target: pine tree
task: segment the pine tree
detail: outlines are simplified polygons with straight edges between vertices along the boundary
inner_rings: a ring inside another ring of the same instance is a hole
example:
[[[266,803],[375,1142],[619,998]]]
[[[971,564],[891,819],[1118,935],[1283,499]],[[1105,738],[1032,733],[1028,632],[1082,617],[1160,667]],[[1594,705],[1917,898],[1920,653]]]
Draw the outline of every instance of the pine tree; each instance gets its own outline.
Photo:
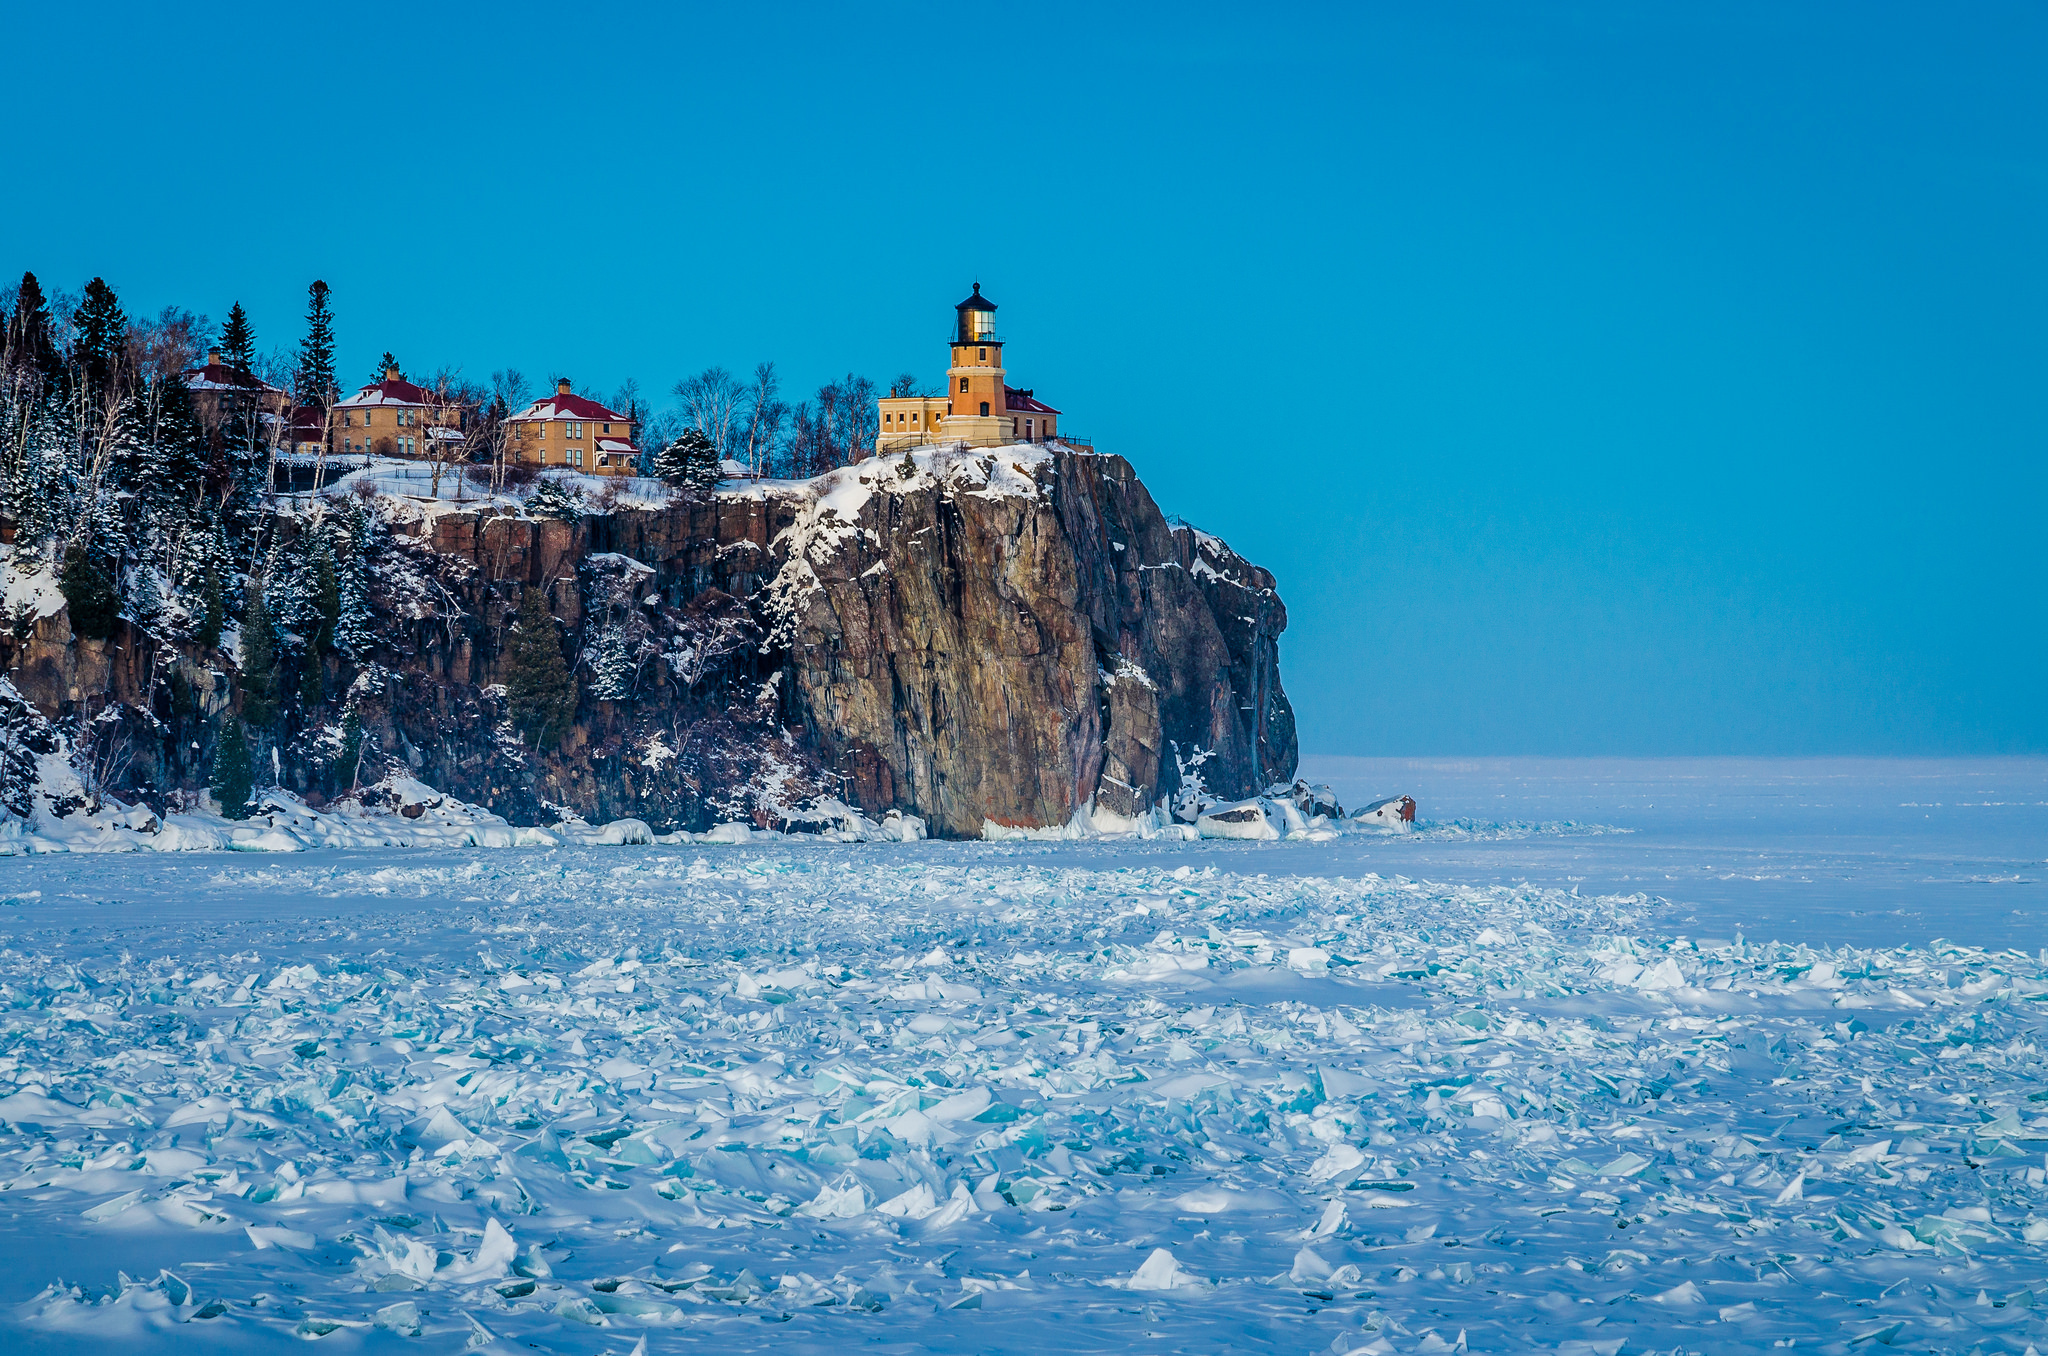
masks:
[[[255,357],[255,335],[241,302],[235,301],[222,330],[220,345],[226,364],[233,369],[246,374],[253,368]]]
[[[75,635],[98,640],[111,637],[121,610],[121,601],[109,569],[82,543],[75,543],[67,550],[59,588],[66,599],[71,628]]]
[[[199,610],[196,618],[195,637],[201,646],[210,650],[218,647],[225,624],[226,610],[225,586],[219,572],[211,570],[202,578],[199,589]]]
[[[370,379],[372,385],[386,380],[388,372],[394,369],[403,369],[392,352],[385,351],[379,361]]]
[[[324,281],[316,281],[310,285],[306,337],[300,348],[294,383],[295,397],[299,404],[329,407],[337,395],[334,367],[332,316],[329,304],[330,290]]]
[[[4,489],[6,502],[0,505],[17,524],[17,544],[39,546],[76,524],[82,505],[78,468],[71,454],[76,426],[75,411],[71,403],[50,395],[36,400],[24,417],[20,463],[11,467]]]
[[[301,711],[309,718],[325,701],[324,666],[321,652],[316,648],[309,647],[301,658],[299,701]]]
[[[335,631],[341,612],[339,581],[333,554],[329,546],[327,533],[324,528],[315,531],[306,568],[313,614],[314,629],[308,638],[308,652],[316,657],[333,648]]]
[[[216,742],[210,780],[210,791],[225,818],[240,820],[248,816],[254,781],[254,769],[251,749],[240,722],[230,714],[224,720]]]
[[[364,741],[364,733],[358,709],[351,705],[344,714],[341,729],[340,750],[329,783],[335,792],[352,791],[357,784]]]
[[[116,383],[125,362],[126,350],[127,320],[114,291],[102,278],[95,277],[86,286],[84,296],[75,317],[74,356],[92,399],[98,400]]]
[[[679,487],[692,499],[705,499],[724,476],[715,446],[706,434],[696,429],[688,429],[655,455],[653,469],[657,476]]]
[[[240,635],[240,661],[243,714],[251,727],[259,731],[270,728],[276,721],[276,649],[274,632],[260,584],[252,579],[248,592],[248,604]]]
[[[359,663],[374,651],[377,642],[370,610],[368,533],[366,528],[359,536],[353,532],[350,554],[341,571],[339,594],[339,614],[334,630],[334,644],[339,651]]]
[[[513,628],[507,661],[506,684],[508,705],[514,726],[538,748],[552,747],[570,727],[576,713],[576,691],[573,677],[564,659],[561,627],[549,610],[543,591],[530,586],[524,590],[518,623]]]
[[[165,619],[165,602],[157,582],[156,570],[147,566],[130,569],[127,576],[127,598],[125,610],[139,630],[155,636],[162,632]]]
[[[210,525],[188,533],[178,560],[174,584],[192,621],[194,638],[206,649],[218,648],[227,616],[232,560],[224,539],[217,526]]]
[[[638,670],[625,629],[615,623],[600,628],[586,659],[592,674],[588,691],[593,699],[605,701],[623,701],[632,698]]]
[[[528,496],[525,506],[528,516],[574,522],[582,516],[583,504],[580,495],[565,486],[557,476],[543,477]]]
[[[8,357],[8,384],[15,387],[18,379],[31,373],[40,379],[40,384],[20,381],[29,396],[38,397],[49,393],[57,371],[53,321],[38,280],[32,272],[24,272],[18,292],[16,310],[8,319],[5,347]]]

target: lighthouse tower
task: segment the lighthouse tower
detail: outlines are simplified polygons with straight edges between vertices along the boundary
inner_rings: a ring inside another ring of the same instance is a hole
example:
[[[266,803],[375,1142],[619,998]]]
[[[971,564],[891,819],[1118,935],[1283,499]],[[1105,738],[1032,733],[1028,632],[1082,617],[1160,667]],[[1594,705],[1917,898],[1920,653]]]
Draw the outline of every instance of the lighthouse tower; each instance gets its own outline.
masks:
[[[957,326],[952,340],[947,392],[948,408],[941,435],[948,441],[960,441],[972,446],[1010,442],[1002,343],[995,331],[996,304],[982,296],[976,281],[971,296],[956,306]]]

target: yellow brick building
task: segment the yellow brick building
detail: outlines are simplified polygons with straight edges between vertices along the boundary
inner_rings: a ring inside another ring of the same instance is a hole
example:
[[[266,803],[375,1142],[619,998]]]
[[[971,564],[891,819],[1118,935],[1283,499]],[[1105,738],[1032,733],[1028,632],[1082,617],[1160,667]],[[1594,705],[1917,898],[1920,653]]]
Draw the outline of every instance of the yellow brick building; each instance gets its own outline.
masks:
[[[329,412],[328,431],[331,448],[338,453],[425,458],[435,443],[459,435],[463,413],[457,404],[403,378],[400,368],[388,367],[383,381],[362,387],[354,395],[335,404]]]
[[[516,464],[571,470],[602,476],[629,476],[638,474],[639,446],[634,442],[635,426],[627,417],[587,398],[573,394],[569,379],[559,379],[555,395],[536,401],[506,421],[508,459]]]

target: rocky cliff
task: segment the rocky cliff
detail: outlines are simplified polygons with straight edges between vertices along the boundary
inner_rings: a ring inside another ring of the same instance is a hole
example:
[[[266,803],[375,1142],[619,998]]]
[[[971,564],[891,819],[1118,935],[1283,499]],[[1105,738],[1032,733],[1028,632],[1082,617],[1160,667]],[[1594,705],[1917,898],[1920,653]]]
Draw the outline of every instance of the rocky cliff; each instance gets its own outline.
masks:
[[[368,774],[345,760],[343,712],[354,713],[370,772],[382,763],[523,822],[635,816],[661,827],[702,827],[721,818],[788,819],[822,797],[921,815],[939,835],[975,835],[989,819],[1008,826],[1060,825],[1088,806],[1105,825],[1143,813],[1197,768],[1208,793],[1236,798],[1293,775],[1296,750],[1291,710],[1278,679],[1277,641],[1286,617],[1272,578],[1205,533],[1167,523],[1124,459],[1056,447],[890,454],[812,481],[726,489],[706,503],[592,503],[574,520],[536,519],[507,509],[378,501],[373,603],[378,646],[359,666],[329,655],[312,699],[286,714],[266,758],[280,781],[316,801]],[[62,608],[18,612],[0,641],[0,661],[27,700],[68,731],[101,786],[164,799],[201,787],[219,714],[239,702],[233,651],[203,652],[171,623],[150,636],[124,622],[108,642],[73,637]],[[526,586],[539,586],[566,632],[582,693],[574,726],[556,748],[536,750],[510,727],[502,685],[509,637]],[[594,698],[590,658],[600,638],[628,660],[630,687],[617,701]],[[289,521],[285,534],[315,530],[316,512]]]

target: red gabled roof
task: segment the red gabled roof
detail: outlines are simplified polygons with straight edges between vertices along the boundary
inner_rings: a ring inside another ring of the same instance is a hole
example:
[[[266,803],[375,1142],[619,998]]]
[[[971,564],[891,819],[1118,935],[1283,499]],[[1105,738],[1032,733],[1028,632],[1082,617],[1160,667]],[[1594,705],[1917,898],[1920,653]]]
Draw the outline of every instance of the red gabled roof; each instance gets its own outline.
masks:
[[[628,417],[612,410],[595,401],[578,395],[557,393],[535,402],[511,418],[519,420],[571,419],[589,421],[631,422]]]
[[[323,437],[326,425],[325,413],[317,406],[303,405],[292,408],[290,426],[295,437],[301,440]]]
[[[211,363],[183,370],[181,377],[191,390],[226,389],[267,392],[275,392],[279,390],[247,372],[222,363]]]
[[[402,379],[388,379],[359,388],[355,395],[337,403],[341,406],[363,406],[393,404],[414,405],[427,405],[433,395],[427,389]]]
[[[1030,413],[1060,414],[1058,410],[1034,398],[1030,391],[1011,388],[1005,385],[1006,410]]]

